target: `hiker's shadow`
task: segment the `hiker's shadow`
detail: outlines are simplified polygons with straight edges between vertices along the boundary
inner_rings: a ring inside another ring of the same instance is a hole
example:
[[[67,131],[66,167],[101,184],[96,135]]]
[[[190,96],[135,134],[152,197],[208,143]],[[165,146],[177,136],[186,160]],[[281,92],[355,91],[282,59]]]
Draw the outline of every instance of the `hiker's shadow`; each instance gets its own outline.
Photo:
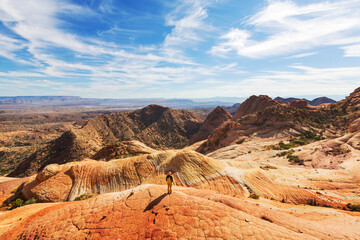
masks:
[[[143,212],[149,211],[150,210],[155,206],[160,203],[162,199],[166,197],[169,194],[165,193],[163,194],[152,201],[150,202],[144,210]]]

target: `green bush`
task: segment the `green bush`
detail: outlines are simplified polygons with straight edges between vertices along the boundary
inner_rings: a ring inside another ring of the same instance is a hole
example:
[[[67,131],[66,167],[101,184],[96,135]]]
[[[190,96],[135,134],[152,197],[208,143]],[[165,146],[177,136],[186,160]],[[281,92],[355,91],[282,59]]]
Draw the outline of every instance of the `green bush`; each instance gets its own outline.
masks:
[[[259,199],[259,196],[257,194],[253,193],[251,193],[250,196],[250,198],[257,199]]]
[[[83,194],[75,198],[75,201],[79,201],[88,199],[94,196],[90,194]]]
[[[23,206],[24,200],[20,198],[17,198],[17,199],[11,202],[10,205],[11,205],[10,210],[15,209],[15,208]]]

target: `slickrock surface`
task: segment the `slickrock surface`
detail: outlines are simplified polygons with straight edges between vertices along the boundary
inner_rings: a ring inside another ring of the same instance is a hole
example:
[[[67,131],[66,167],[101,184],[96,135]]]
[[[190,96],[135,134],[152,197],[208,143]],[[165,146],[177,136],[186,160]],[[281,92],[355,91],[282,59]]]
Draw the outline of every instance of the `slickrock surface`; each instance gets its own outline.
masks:
[[[202,125],[201,126],[199,132],[192,136],[189,142],[189,146],[190,145],[194,143],[208,138],[208,136],[224,123],[232,119],[232,118],[231,114],[221,107],[219,106],[213,110],[206,118]]]
[[[169,195],[165,194],[166,186],[152,185],[145,185],[127,191],[104,194],[84,201],[53,204],[38,204],[22,207],[0,215],[0,239],[260,239],[355,239],[359,239],[360,218],[358,214],[350,215],[346,212],[323,208],[293,206],[282,204],[273,205],[273,202],[253,201],[218,194],[214,191],[175,187],[173,193]]]
[[[0,187],[0,203],[2,203],[7,199],[14,195],[17,191],[20,191],[20,189],[18,189],[20,185],[27,181],[27,179],[22,178],[16,179],[18,178],[9,178],[3,177],[1,178]]]
[[[360,167],[360,162],[350,160],[353,164],[348,161],[344,163],[345,170],[322,170],[290,165],[284,157],[280,158],[255,148],[253,148],[254,153],[239,155],[232,159],[229,154],[227,160],[213,159],[192,151],[166,151],[123,159],[113,160],[106,162],[89,160],[61,165],[49,165],[37,175],[29,178],[22,190],[23,196],[27,199],[35,198],[42,202],[52,202],[73,200],[77,197],[86,194],[101,194],[126,190],[144,184],[164,184],[166,171],[172,171],[175,181],[174,185],[193,187],[199,189],[210,189],[232,196],[249,197],[252,193],[264,198],[296,204],[313,204],[344,209],[348,203],[356,203],[356,199],[360,197],[360,175],[358,171]],[[224,158],[222,154],[213,156]],[[270,153],[276,153],[273,149]]]
[[[165,175],[169,170],[174,172],[175,184],[181,186],[190,186],[198,188],[204,188],[213,189],[228,194],[242,196],[249,195],[244,183],[242,172],[237,170],[222,163],[192,151],[166,151],[123,159],[113,160],[106,162],[90,160],[70,163],[61,166],[55,164],[49,165],[45,168],[36,176],[31,177],[22,189],[22,193],[27,200],[34,197],[43,202],[48,202],[72,200],[83,194],[101,194],[105,193],[125,190],[142,184],[151,183],[164,183]]]
[[[306,166],[310,166],[314,168],[346,169],[347,168],[354,163],[359,162],[360,164],[360,132],[359,131],[350,133],[338,138],[313,143],[302,147],[300,152],[295,154]]]
[[[278,105],[280,104],[276,101],[265,95],[261,95],[257,96],[253,95],[241,104],[236,113],[234,116],[234,119],[239,119],[244,116],[258,111],[263,110],[271,106]]]

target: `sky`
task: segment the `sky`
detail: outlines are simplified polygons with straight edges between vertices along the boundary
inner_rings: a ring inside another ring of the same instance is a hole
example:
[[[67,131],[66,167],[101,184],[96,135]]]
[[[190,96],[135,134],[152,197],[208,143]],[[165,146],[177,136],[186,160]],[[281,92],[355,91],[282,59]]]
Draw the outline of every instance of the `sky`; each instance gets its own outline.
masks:
[[[308,96],[347,96],[360,85],[360,0],[317,1],[299,0],[159,0],[0,0],[0,96],[68,95],[97,98],[202,98],[219,96],[226,97],[244,97],[263,94],[273,97]]]

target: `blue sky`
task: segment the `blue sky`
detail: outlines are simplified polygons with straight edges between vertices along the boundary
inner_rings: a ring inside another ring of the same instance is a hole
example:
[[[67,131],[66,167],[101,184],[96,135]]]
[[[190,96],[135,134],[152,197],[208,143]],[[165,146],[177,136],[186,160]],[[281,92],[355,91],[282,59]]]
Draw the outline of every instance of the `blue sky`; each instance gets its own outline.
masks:
[[[0,0],[0,96],[37,95],[71,95],[102,98],[195,98],[221,96],[236,97],[264,94],[274,97],[302,96],[309,95],[320,96],[347,95],[360,85],[360,0],[327,1],[293,0],[244,1],[240,0],[81,0],[72,1],[55,0]]]

